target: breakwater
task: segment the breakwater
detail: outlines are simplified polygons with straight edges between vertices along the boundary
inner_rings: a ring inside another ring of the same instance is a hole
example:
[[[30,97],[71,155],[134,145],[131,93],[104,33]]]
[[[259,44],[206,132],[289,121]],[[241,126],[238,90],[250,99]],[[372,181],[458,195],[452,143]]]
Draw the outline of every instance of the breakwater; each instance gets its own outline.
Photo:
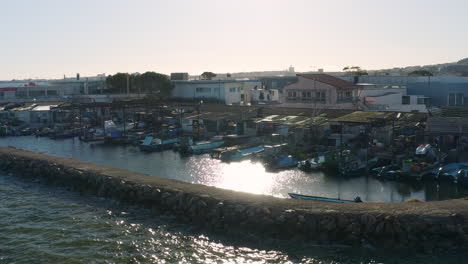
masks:
[[[333,204],[318,202],[311,202],[244,193],[160,178],[75,160],[50,156],[4,146],[0,151],[0,169],[12,172],[16,175],[32,175],[38,179],[47,183],[66,187],[73,191],[115,199],[145,206],[160,212],[177,216],[182,221],[192,223],[215,231],[238,236],[252,234],[260,236],[303,242],[326,244],[336,243],[354,245],[369,244],[386,248],[411,248],[420,249],[430,252],[434,250],[466,247],[468,240],[468,200],[456,200],[422,203],[400,203]]]

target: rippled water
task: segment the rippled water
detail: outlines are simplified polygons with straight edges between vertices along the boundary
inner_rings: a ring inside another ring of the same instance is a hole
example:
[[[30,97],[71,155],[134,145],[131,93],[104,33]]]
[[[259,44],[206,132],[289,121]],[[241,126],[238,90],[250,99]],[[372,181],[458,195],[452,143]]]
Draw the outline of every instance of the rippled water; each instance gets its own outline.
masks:
[[[274,173],[266,171],[262,164],[246,161],[227,164],[210,158],[209,155],[182,157],[177,152],[169,151],[154,153],[144,153],[134,146],[106,146],[102,144],[80,142],[78,139],[54,140],[47,138],[25,137],[0,138],[0,145],[10,145],[58,156],[68,157],[105,165],[149,174],[161,177],[214,186],[229,189],[254,193],[271,195],[279,197],[288,197],[287,193],[292,192],[312,195],[346,199],[353,199],[358,195],[365,201],[376,201],[399,202],[412,198],[418,198],[429,201],[463,197],[468,196],[467,189],[448,183],[438,184],[434,182],[429,182],[410,184],[391,181],[380,181],[370,177],[343,178],[318,172],[312,173],[306,173],[296,169],[287,170]]]
[[[32,183],[0,173],[0,263],[324,263],[459,263],[461,256],[448,255],[435,257],[425,255],[403,254],[394,255],[380,250],[361,249],[342,247],[320,247],[312,245],[292,244],[279,241],[262,241],[250,238],[240,241],[194,230],[192,226],[177,223],[174,218],[156,215],[145,209],[118,203],[114,201],[82,196],[57,188],[50,188],[37,183]]]
[[[57,188],[52,188],[0,172],[0,263],[347,263],[462,263],[463,256],[457,255],[430,256],[404,252],[393,253],[381,250],[343,247],[339,246],[330,247],[265,240],[260,240],[254,237],[234,238],[208,233],[195,227],[178,223],[174,218],[163,216],[145,209],[95,197],[86,197]],[[202,156],[184,159],[172,152],[144,154],[131,147],[105,147],[81,143],[75,140],[55,141],[30,137],[0,139],[0,145],[13,145],[60,156],[72,157],[116,167],[124,168],[187,181],[203,183],[233,189],[278,195],[295,188],[310,192],[335,188],[334,179],[322,174],[310,175],[294,170],[274,174],[265,172],[260,164],[243,163],[221,164]],[[361,180],[357,185],[367,182]],[[375,190],[370,193],[380,192]]]

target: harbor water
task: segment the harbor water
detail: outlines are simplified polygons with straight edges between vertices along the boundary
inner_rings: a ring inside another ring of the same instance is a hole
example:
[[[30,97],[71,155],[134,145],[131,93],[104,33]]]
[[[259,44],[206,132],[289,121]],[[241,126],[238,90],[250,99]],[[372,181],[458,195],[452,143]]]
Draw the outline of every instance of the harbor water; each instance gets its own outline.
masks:
[[[394,254],[369,247],[359,249],[340,246],[322,247],[315,245],[259,240],[254,237],[235,238],[209,233],[192,226],[179,223],[169,216],[156,216],[145,209],[95,197],[83,197],[76,193],[25,180],[0,171],[0,263],[442,263],[462,263],[460,255],[429,256],[424,254],[404,253]],[[97,144],[83,143],[76,139],[56,141],[45,138],[19,137],[0,139],[0,145],[10,145],[58,156],[69,157],[115,167],[147,173],[153,175],[248,192],[267,194],[283,197],[291,191],[315,195],[340,196],[347,198],[359,195],[370,200],[401,201],[411,197],[427,199],[449,198],[449,192],[441,194],[441,189],[397,184],[393,182],[381,182],[365,177],[346,180],[318,173],[304,173],[295,169],[276,173],[265,172],[262,165],[248,162],[224,164],[205,156],[195,156],[183,158],[171,151],[160,153],[142,153],[132,146],[108,147]]]
[[[108,146],[101,143],[88,143],[82,142],[77,138],[73,139],[53,140],[43,137],[14,137],[0,138],[0,146],[12,146],[56,156],[72,158],[108,166],[191,183],[201,184],[250,193],[270,195],[287,198],[289,192],[318,196],[353,200],[357,195],[364,201],[401,202],[413,198],[429,201],[450,199],[468,196],[468,190],[452,183],[431,181],[421,182],[411,182],[381,181],[374,178],[365,176],[348,178],[332,175],[328,175],[322,172],[304,172],[297,169],[292,169],[275,172],[268,172],[261,163],[246,160],[241,162],[223,163],[218,160],[211,159],[209,154],[184,157],[173,151],[146,153],[133,146]]]

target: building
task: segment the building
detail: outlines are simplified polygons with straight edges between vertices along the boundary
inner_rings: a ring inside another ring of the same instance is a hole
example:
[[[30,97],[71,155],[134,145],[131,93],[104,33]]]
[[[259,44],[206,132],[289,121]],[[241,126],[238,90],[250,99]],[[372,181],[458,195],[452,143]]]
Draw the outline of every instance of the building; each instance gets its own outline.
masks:
[[[171,73],[170,78],[172,80],[189,80],[189,74],[187,73]]]
[[[254,104],[271,104],[280,103],[280,101],[279,90],[275,89],[271,89],[267,90],[263,89],[254,89],[250,92],[252,92],[251,99],[251,103]]]
[[[57,107],[57,105],[38,105],[36,106],[30,110],[30,123],[35,124],[40,124],[49,125],[53,123],[53,115],[51,109],[55,107]]]
[[[355,85],[360,87],[358,94],[359,101],[358,104],[362,110],[379,111],[417,112],[428,112],[427,108],[430,104],[430,98],[419,95],[408,95],[406,86],[380,86],[372,84],[365,84],[359,83]]]
[[[297,82],[284,87],[284,92],[283,105],[290,107],[304,107],[336,109],[353,109],[357,108],[355,101],[358,95],[359,87],[353,83],[327,74],[298,74],[298,80]]]
[[[250,96],[253,89],[261,87],[261,82],[256,80],[195,80],[191,81],[172,81],[174,88],[172,91],[172,97],[176,99],[195,100],[209,99],[223,103],[227,105],[245,105],[249,104],[251,100]]]
[[[405,86],[407,89],[407,95],[419,95],[430,99],[431,106],[441,107],[446,106],[468,106],[468,77],[448,76],[359,76],[359,82],[371,83],[381,86]],[[339,76],[339,78],[350,81],[354,77],[350,76]]]

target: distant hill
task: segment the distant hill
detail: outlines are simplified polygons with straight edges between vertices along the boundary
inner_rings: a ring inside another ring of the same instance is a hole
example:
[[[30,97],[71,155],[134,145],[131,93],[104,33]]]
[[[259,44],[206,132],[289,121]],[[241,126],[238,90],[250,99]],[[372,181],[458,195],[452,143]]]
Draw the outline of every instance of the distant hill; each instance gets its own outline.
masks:
[[[468,57],[457,62],[430,65],[418,66],[413,66],[398,68],[377,70],[368,72],[372,75],[406,75],[414,71],[419,70],[425,70],[429,71],[435,75],[461,76],[468,77]]]

